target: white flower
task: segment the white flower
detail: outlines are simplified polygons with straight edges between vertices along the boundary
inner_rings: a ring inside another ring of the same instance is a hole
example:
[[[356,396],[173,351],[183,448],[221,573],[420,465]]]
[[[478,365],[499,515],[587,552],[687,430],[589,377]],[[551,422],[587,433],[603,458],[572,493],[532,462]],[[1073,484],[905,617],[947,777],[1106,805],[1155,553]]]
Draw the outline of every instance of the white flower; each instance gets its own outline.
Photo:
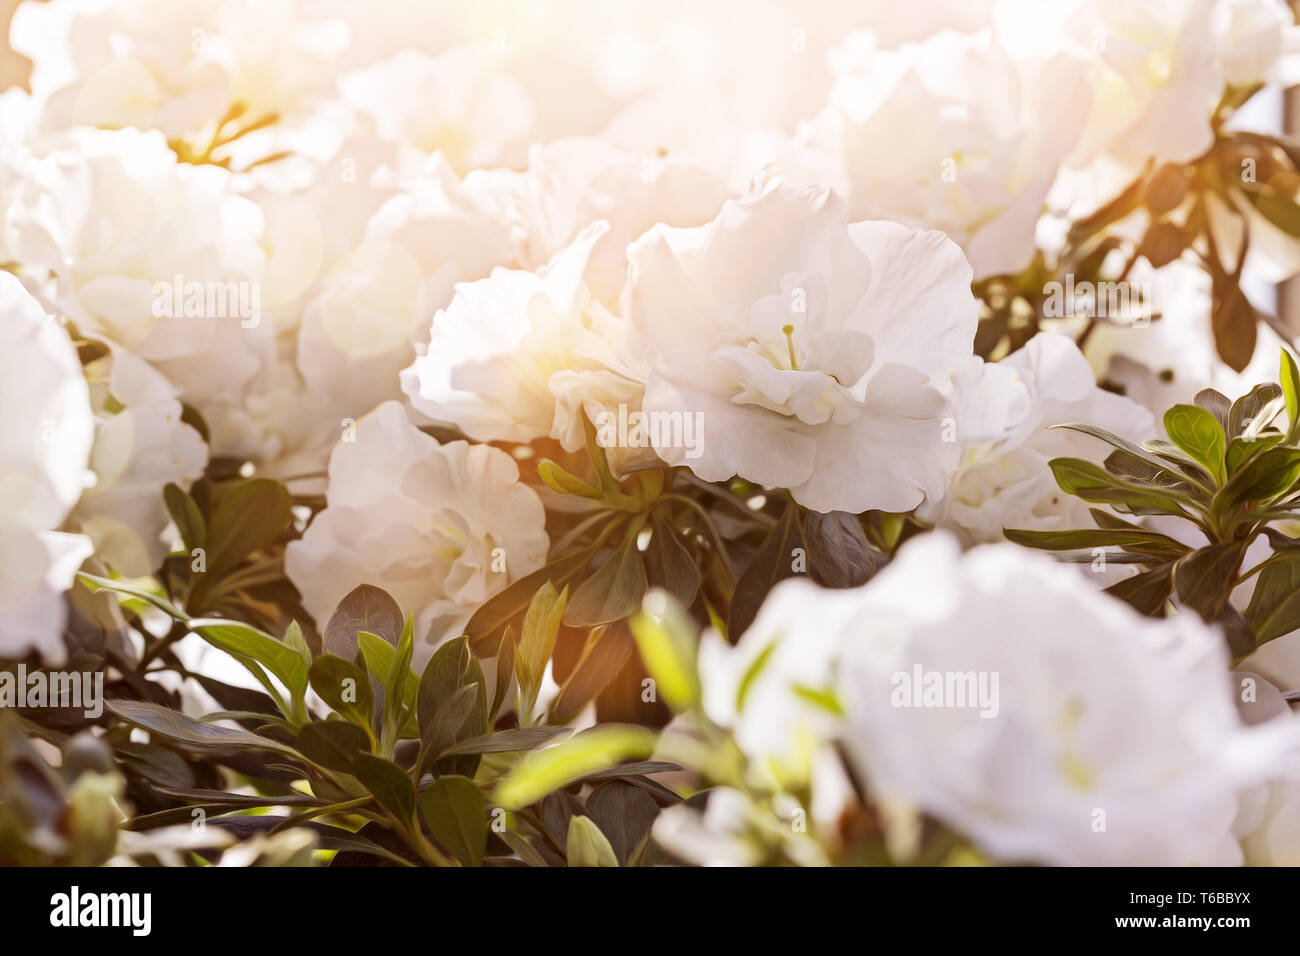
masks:
[[[407,612],[415,614],[416,634],[425,658],[445,638],[455,635],[474,610],[511,582],[543,565],[549,543],[544,527],[545,513],[536,493],[521,483],[514,459],[499,449],[460,441],[441,445],[410,423],[400,402],[386,402],[357,424],[354,440],[339,443],[330,457],[327,508],[316,516],[302,538],[287,546],[285,572],[303,596],[303,604],[322,628],[340,600],[361,582],[385,588]]]
[[[887,218],[920,228],[941,229],[963,248],[977,276],[1019,272],[1033,257],[1035,226],[1058,167],[1079,135],[1088,95],[1080,80],[1081,68],[1065,57],[1049,66],[1040,60],[1012,60],[989,29],[972,35],[945,31],[891,53],[877,50],[872,33],[852,33],[830,58],[837,77],[821,133],[844,164],[851,215],[854,219]]]
[[[231,175],[220,167],[181,165],[158,132],[82,130],[70,135],[65,146],[42,159],[12,202],[6,227],[10,250],[26,266],[48,268],[57,279],[56,303],[85,335],[100,335],[122,345],[150,363],[179,387],[185,400],[200,401],[240,387],[256,373],[270,324],[260,322],[258,278],[265,256],[260,244],[263,221],[257,206],[231,192]]]
[[[926,502],[918,513],[923,519],[956,532],[965,545],[1001,540],[1003,527],[1037,530],[1063,530],[1093,527],[1087,503],[1060,490],[1047,464],[1054,457],[1075,457],[1101,461],[1112,449],[1103,442],[1072,430],[1048,428],[1063,423],[1084,423],[1098,426],[1136,443],[1155,436],[1153,414],[1134,402],[1097,387],[1091,367],[1068,336],[1042,332],[1002,362],[980,366],[972,387],[958,388],[953,417],[962,454],[942,499]]]
[[[1092,97],[1083,134],[1068,162],[1081,167],[1101,155],[1130,166],[1139,166],[1147,160],[1187,162],[1202,154],[1214,140],[1208,119],[1223,91],[1225,79],[1214,15],[1217,0],[1060,0],[1045,4],[1033,0],[1001,0],[994,6],[994,19],[1016,56],[1035,55],[1051,63],[1061,58],[1081,58],[1090,65],[1084,82],[1091,90]]]
[[[593,248],[609,229],[600,221],[585,229],[539,273],[497,268],[488,279],[460,285],[450,306],[434,318],[430,343],[401,377],[403,388],[415,409],[435,420],[453,423],[473,440],[526,442],[549,436],[559,439],[569,451],[583,447],[584,429],[578,413],[583,410],[594,420],[600,411],[625,403],[634,412],[639,406],[643,370],[626,358],[624,323],[591,296],[584,279]]]
[[[457,173],[492,166],[523,167],[531,143],[596,132],[615,107],[614,100],[603,92],[584,64],[554,53],[539,55],[517,50],[495,51],[489,43],[466,43],[432,56],[422,50],[407,49],[384,61],[340,77],[343,100],[372,119],[381,138],[411,146],[427,153],[441,152]]]
[[[461,183],[441,157],[434,157],[423,176],[406,182],[403,190],[385,201],[367,222],[361,243],[334,266],[304,304],[297,343],[296,362],[308,390],[325,397],[336,415],[358,417],[385,400],[400,398],[399,373],[416,359],[416,345],[427,342],[434,312],[449,305],[455,284],[485,278],[494,266],[515,263],[518,245],[509,224],[494,217]]]
[[[83,126],[158,128],[172,137],[207,132],[235,103],[243,106],[249,119],[296,114],[310,109],[331,88],[333,61],[348,42],[346,25],[309,17],[310,5],[292,0],[102,0],[59,0],[50,3],[26,5],[13,24],[13,46],[36,61],[31,87],[45,103],[42,125],[52,130]]]
[[[466,190],[494,196],[501,207],[498,214],[510,220],[521,233],[520,264],[527,269],[539,269],[571,243],[591,223],[604,220],[610,227],[608,235],[593,249],[584,276],[591,293],[607,307],[615,311],[627,277],[626,247],[657,223],[685,227],[701,225],[714,218],[729,193],[720,179],[704,168],[672,156],[662,157],[619,149],[598,138],[572,137],[532,149],[527,172],[477,171],[466,177]]]
[[[695,414],[703,427],[695,458],[656,429],[656,452],[670,464],[686,464],[704,480],[717,481],[736,476],[790,490],[801,504],[818,511],[909,510],[942,490],[953,452],[942,440],[940,419],[949,376],[969,361],[978,312],[970,289],[971,271],[958,248],[940,233],[916,231],[887,221],[849,224],[843,202],[830,191],[794,191],[775,184],[761,194],[726,203],[714,222],[692,230],[656,227],[631,246],[627,313],[637,354],[651,367],[643,407],[647,416]]]
[[[887,569],[861,589],[825,592],[804,579],[781,583],[732,653],[744,660],[774,644],[765,665],[747,677],[745,701],[732,722],[747,753],[789,753],[795,728],[841,742],[859,774],[882,798],[907,801],[970,837],[995,860],[1075,865],[1232,864],[1242,859],[1232,832],[1238,790],[1271,778],[1297,740],[1296,725],[1286,720],[1246,728],[1234,709],[1224,638],[1191,613],[1163,620],[1145,619],[1045,556],[1008,544],[979,547],[963,556],[954,538],[937,532],[912,540]]]
[[[168,550],[162,536],[171,520],[163,499],[163,487],[170,482],[186,488],[203,473],[209,452],[198,432],[181,420],[182,409],[174,387],[161,374],[123,348],[109,344],[108,354],[87,366],[96,418],[95,438],[90,460],[96,483],[84,492],[72,518],[94,542],[97,556],[127,578],[146,576],[160,565]]]
[[[88,537],[57,531],[83,490],[93,434],[93,421],[87,388],[75,350],[64,330],[38,306],[16,277],[0,272],[0,658],[17,658],[34,649],[54,663],[63,659],[62,629],[65,617],[62,592],[72,585],[75,572],[92,550]]]

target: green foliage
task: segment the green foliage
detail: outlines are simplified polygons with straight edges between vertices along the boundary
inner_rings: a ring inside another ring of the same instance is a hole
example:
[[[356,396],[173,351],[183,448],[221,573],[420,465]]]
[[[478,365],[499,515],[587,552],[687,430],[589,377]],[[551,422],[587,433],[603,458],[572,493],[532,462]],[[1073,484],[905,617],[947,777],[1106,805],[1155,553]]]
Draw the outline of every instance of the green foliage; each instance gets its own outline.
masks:
[[[1234,658],[1244,657],[1258,646],[1300,627],[1300,604],[1294,596],[1300,581],[1300,551],[1271,525],[1300,519],[1300,399],[1300,373],[1292,356],[1283,349],[1279,384],[1262,383],[1234,402],[1209,388],[1196,395],[1194,405],[1174,405],[1163,418],[1170,441],[1149,441],[1139,447],[1092,425],[1063,425],[1107,442],[1115,448],[1102,467],[1079,459],[1058,458],[1049,463],[1062,491],[1131,515],[1168,515],[1195,525],[1208,543],[1193,549],[1175,539],[1100,509],[1090,511],[1098,528],[1052,532],[1006,529],[1007,538],[1022,545],[1059,552],[1073,560],[1092,561],[1100,550],[1108,561],[1137,564],[1140,572],[1106,589],[1144,614],[1162,617],[1171,600],[1222,626]],[[1248,547],[1263,534],[1274,540],[1275,555],[1251,570],[1241,568]],[[1259,574],[1244,617],[1227,603],[1234,589]],[[1280,422],[1285,411],[1291,420],[1284,428]]]

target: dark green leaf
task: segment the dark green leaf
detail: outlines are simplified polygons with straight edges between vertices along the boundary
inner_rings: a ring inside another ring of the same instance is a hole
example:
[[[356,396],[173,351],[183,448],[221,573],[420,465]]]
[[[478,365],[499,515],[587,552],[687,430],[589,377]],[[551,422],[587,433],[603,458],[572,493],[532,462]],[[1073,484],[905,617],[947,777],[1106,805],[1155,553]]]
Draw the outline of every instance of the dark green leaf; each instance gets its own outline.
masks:
[[[564,623],[572,627],[592,627],[621,620],[635,611],[648,589],[644,560],[637,546],[637,534],[628,533],[621,544],[601,567],[577,588],[569,602],[564,614]]]
[[[263,478],[255,478],[243,482],[225,491],[219,498],[207,530],[207,573],[217,579],[249,555],[274,541],[291,519],[291,497],[279,482]]]
[[[808,512],[804,525],[804,534],[807,546],[809,572],[818,583],[830,588],[851,588],[865,583],[874,573],[880,562],[881,558],[870,545],[857,517],[846,512],[838,511],[828,513]]]
[[[1244,617],[1254,631],[1256,644],[1261,645],[1300,628],[1300,553],[1292,555],[1289,549],[1279,553],[1286,558],[1268,566],[1260,574]]]
[[[557,736],[569,733],[569,727],[542,726],[531,728],[514,728],[478,737],[463,740],[443,750],[443,756],[514,752],[530,750],[547,742]]]
[[[1145,571],[1105,588],[1105,592],[1127,603],[1140,613],[1149,616],[1159,617],[1164,615],[1167,603],[1174,590],[1174,563],[1170,562]]]
[[[488,834],[486,803],[484,796],[473,782],[462,776],[451,775],[441,777],[420,794],[421,814],[435,840],[465,866],[482,866]]]
[[[243,729],[198,722],[173,709],[144,701],[110,700],[105,702],[105,706],[120,718],[151,733],[189,745],[204,748],[226,748],[255,747],[296,757],[294,749]]]
[[[406,772],[392,762],[371,754],[357,754],[351,771],[377,800],[399,820],[404,823],[412,822],[415,806],[415,790]]]
[[[370,738],[366,731],[354,724],[339,720],[309,722],[299,730],[297,738],[298,749],[307,759],[324,768],[338,771],[351,772],[357,755],[370,752]]]
[[[1243,540],[1210,545],[1188,554],[1176,563],[1174,575],[1175,590],[1182,603],[1197,610],[1206,622],[1212,622],[1220,615],[1231,593],[1231,584],[1238,571],[1248,543]]]
[[[565,682],[552,705],[552,714],[557,721],[564,722],[574,716],[607,686],[632,652],[634,640],[626,620],[593,630],[573,671]]]
[[[369,727],[372,717],[373,702],[369,681],[364,673],[352,662],[331,654],[326,654],[314,660],[309,673],[311,686],[328,706],[360,727]]]
[[[393,598],[382,589],[363,583],[345,596],[329,619],[323,637],[324,650],[347,660],[354,659],[358,650],[357,633],[363,631],[378,635],[394,646],[398,644],[404,621],[402,611]]]
[[[789,503],[778,525],[771,530],[737,582],[733,596],[727,627],[730,641],[738,641],[753,620],[767,595],[778,582],[796,574],[796,556],[805,546],[797,505]]]
[[[687,606],[694,602],[701,580],[701,573],[697,564],[668,521],[658,517],[653,522],[653,534],[645,555],[648,582],[650,586],[663,588]]]
[[[466,625],[466,635],[475,654],[486,659],[495,656],[499,649],[500,640],[507,626],[525,613],[537,589],[546,581],[550,581],[558,588],[585,569],[591,557],[590,551],[582,551],[567,555],[510,584],[478,609]]]
[[[611,780],[596,786],[586,801],[586,813],[598,826],[609,842],[620,864],[626,866],[648,835],[660,808],[645,791],[623,780]]]
[[[1004,529],[1004,535],[1012,542],[1032,548],[1058,551],[1116,547],[1158,557],[1176,558],[1188,550],[1186,546],[1172,538],[1154,531],[1141,530],[1088,529],[1072,531],[1038,531],[1018,529]]]
[[[190,495],[174,483],[167,483],[164,488],[164,501],[186,548],[192,549],[204,546],[206,535],[206,523],[202,513]]]

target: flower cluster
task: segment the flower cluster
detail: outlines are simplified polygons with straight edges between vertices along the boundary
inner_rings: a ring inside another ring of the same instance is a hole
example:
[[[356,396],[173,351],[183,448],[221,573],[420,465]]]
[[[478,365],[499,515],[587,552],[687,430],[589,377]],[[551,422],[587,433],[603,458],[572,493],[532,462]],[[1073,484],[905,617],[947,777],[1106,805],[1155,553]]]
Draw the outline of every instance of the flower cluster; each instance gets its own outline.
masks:
[[[1300,78],[1300,28],[1284,0],[927,0],[903,9],[881,2],[480,3],[475,0],[51,0],[20,5],[9,32],[31,75],[0,93],[0,862],[223,862],[456,864],[871,863],[1219,864],[1300,862],[1300,730],[1288,703],[1300,686],[1300,371],[1281,281],[1300,272],[1300,143],[1283,133],[1280,92]],[[57,668],[95,677],[104,699],[56,701]],[[170,826],[189,806],[212,815],[205,829]]]

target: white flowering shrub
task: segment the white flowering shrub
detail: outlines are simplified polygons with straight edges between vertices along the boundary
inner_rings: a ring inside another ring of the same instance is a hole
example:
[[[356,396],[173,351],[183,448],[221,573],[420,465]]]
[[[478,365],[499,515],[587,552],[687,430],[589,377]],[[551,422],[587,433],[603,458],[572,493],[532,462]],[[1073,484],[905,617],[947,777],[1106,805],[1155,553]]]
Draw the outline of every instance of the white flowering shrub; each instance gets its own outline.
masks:
[[[1300,272],[1300,139],[1284,128],[1281,92],[1300,79],[1300,28],[1284,0],[978,0],[515,4],[466,0],[48,0],[13,13],[0,98],[0,864],[454,866],[954,864],[1157,865],[1300,864],[1300,408],[1299,311],[1278,285]]]

